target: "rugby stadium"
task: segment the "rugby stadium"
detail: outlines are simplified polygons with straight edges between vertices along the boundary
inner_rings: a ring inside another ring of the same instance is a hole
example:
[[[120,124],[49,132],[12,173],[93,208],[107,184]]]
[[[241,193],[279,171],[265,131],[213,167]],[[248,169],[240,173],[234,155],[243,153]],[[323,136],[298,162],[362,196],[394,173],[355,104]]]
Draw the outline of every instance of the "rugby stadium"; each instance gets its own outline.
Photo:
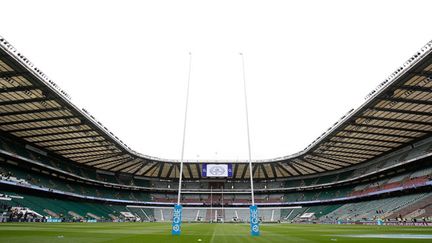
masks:
[[[154,157],[135,151],[86,111],[77,107],[62,89],[5,39],[0,38],[0,242],[159,242],[163,240],[177,242],[312,242],[347,241],[430,242],[432,238],[432,102],[432,41],[426,44],[370,93],[362,105],[344,115],[302,151],[282,157],[263,160],[222,162],[218,161],[180,161]],[[261,236],[254,237],[249,234],[250,205],[257,205]],[[182,204],[182,235],[171,235],[174,207]]]

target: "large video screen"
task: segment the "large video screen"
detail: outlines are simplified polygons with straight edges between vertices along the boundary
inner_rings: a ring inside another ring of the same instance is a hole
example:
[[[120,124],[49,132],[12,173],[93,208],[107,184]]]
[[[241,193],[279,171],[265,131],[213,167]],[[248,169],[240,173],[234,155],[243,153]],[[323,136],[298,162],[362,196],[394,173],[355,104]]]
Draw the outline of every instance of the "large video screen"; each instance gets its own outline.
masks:
[[[226,177],[232,177],[232,164],[204,164],[202,168],[202,176],[205,177],[217,177],[221,178]]]

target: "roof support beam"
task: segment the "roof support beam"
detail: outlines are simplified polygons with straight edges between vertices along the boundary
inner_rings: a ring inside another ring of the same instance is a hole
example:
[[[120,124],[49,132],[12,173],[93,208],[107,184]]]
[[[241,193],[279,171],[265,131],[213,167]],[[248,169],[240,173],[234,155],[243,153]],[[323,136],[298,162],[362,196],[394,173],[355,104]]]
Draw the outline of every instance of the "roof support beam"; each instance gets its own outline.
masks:
[[[98,157],[95,159],[90,160],[80,164],[83,164],[91,166],[102,164],[107,164],[113,162],[118,162],[125,159],[125,158],[118,159],[114,159],[112,158],[117,158],[117,156],[111,157],[107,156],[109,157],[104,156],[106,157]],[[110,158],[110,160],[105,160],[108,158]],[[94,163],[95,162],[97,163]]]
[[[115,148],[106,148],[108,147],[101,145],[97,145],[99,146],[95,146],[80,148],[72,148],[67,150],[63,150],[63,151],[67,151],[67,153],[58,153],[61,151],[54,151],[57,153],[63,156],[73,154],[89,153],[94,152],[98,152],[106,150],[111,151],[111,152],[115,150]],[[81,151],[79,150],[84,150],[82,149],[91,149],[88,151]],[[99,149],[96,149],[97,148]]]
[[[138,167],[132,172],[130,172],[131,174],[136,175],[137,175],[137,172],[141,170],[146,164],[147,164],[149,163],[145,161],[141,161],[142,164]]]
[[[92,159],[91,159],[81,163],[87,165],[88,165],[93,162],[100,160],[104,160],[104,162],[108,160],[109,161],[115,161],[111,159],[117,158],[120,157],[116,155],[114,156],[110,155],[106,156],[102,155],[95,155],[97,156],[92,156],[96,158]],[[125,158],[120,158],[123,159]],[[119,158],[118,160],[120,160]]]
[[[21,124],[32,123],[49,121],[62,120],[68,119],[72,119],[76,118],[81,119],[81,117],[80,116],[76,116],[73,115],[69,116],[64,116],[45,118],[41,118],[29,120],[21,120],[17,121],[5,122],[0,123],[0,126],[10,125]]]
[[[426,105],[432,105],[432,103],[431,101],[421,100],[409,99],[403,98],[387,97],[383,97],[378,99],[394,102],[409,103],[413,104]]]
[[[269,165],[272,171],[274,177],[277,178],[278,177],[276,171],[274,164],[275,163],[273,163],[269,164]]]
[[[424,92],[432,92],[432,89],[429,87],[413,86],[407,85],[403,85],[401,86],[395,87],[395,89],[399,89],[410,90]]]
[[[252,176],[255,177],[255,174],[259,166],[255,164],[256,165],[252,164]]]
[[[141,162],[143,161],[137,161],[132,165],[127,167],[116,171],[117,172],[122,173],[126,173],[131,174],[131,172],[136,170],[137,168],[141,167]]]
[[[53,108],[48,108],[40,109],[17,111],[8,112],[0,113],[1,116],[7,116],[24,115],[29,115],[47,112],[66,111],[71,112],[63,107],[55,107]]]
[[[179,179],[179,177],[177,173],[179,173],[180,169],[180,166],[176,164],[173,164],[174,170],[173,169],[174,174],[173,177],[177,179]]]
[[[297,161],[293,163],[295,163],[298,166],[302,166],[308,169],[313,171],[314,173],[318,173],[321,171],[317,171],[316,168],[311,167],[308,163],[309,163],[310,162],[306,161],[307,163],[301,163]],[[327,171],[329,170],[322,167],[318,166],[314,164],[314,166],[322,169],[325,171]]]
[[[411,72],[415,75],[428,77],[432,76],[432,71],[428,71],[423,70],[416,72]]]
[[[394,130],[410,132],[423,133],[427,133],[430,131],[417,129],[407,128],[403,128],[386,126],[378,125],[362,124],[358,123],[360,124],[354,123],[356,124],[350,124],[350,125],[358,127],[365,127],[369,128],[384,129]]]
[[[189,178],[192,179],[193,177],[192,170],[189,163],[185,163],[185,164],[190,176]]]
[[[201,171],[198,163],[195,164],[196,168],[196,169],[198,173],[198,178],[201,179],[202,177],[201,173],[203,173]],[[238,166],[234,166],[235,170],[237,167]],[[237,174],[233,173],[234,176]]]
[[[367,155],[350,152],[335,151],[327,150],[328,151],[324,151],[320,152],[320,154],[324,154],[336,156],[342,157],[346,157],[356,159],[366,160],[374,156],[372,155]],[[334,154],[337,153],[339,154]]]
[[[405,143],[403,142],[395,141],[385,140],[373,138],[354,137],[338,135],[333,136],[339,138],[351,139],[358,140],[362,140],[374,142],[380,142],[389,143],[398,144],[395,146],[400,146],[398,145]]]
[[[347,151],[343,150],[335,149],[331,147],[326,147],[328,148],[323,148],[322,147],[321,152],[327,151],[336,152],[347,153],[360,155],[371,156],[376,156],[376,152],[372,153],[374,154],[368,153],[365,150],[352,148],[346,148],[346,150],[354,150],[352,151]],[[364,151],[366,152],[363,152]]]
[[[350,158],[347,158],[343,157],[343,158],[335,156],[331,154],[318,154],[314,153],[313,156],[315,157],[322,158],[328,160],[332,160],[344,163],[347,163],[353,165],[357,163],[357,161],[353,162],[352,162]]]
[[[50,133],[43,134],[31,135],[25,136],[21,136],[21,138],[26,139],[30,138],[31,139],[41,137],[53,136],[62,135],[78,133],[82,133],[91,132],[94,130],[90,129],[84,129],[82,130],[66,131]],[[69,137],[65,139],[69,139],[71,137]]]
[[[42,130],[46,129],[61,128],[73,128],[73,127],[85,125],[85,124],[80,121],[81,122],[69,124],[65,125],[66,124],[58,125],[42,126],[38,127],[24,128],[19,129],[5,130],[5,132],[11,132],[9,133],[16,132],[22,132]]]
[[[0,116],[15,116],[26,115],[30,115],[39,114],[45,112],[51,112],[62,111],[71,112],[63,107],[51,107],[53,108],[48,108],[31,110],[15,111],[0,113]]]
[[[56,153],[65,152],[77,150],[84,149],[88,149],[100,147],[104,147],[113,146],[112,144],[102,144],[92,141],[94,142],[92,142],[77,144],[75,145],[84,145],[81,147],[71,147],[59,149],[55,149],[55,147],[59,147],[60,146],[46,147],[47,148],[52,151],[55,151]],[[61,146],[65,147],[64,145]],[[89,145],[91,146],[88,146]]]
[[[351,142],[335,140],[328,140],[328,142],[335,143],[350,144],[355,145],[368,146],[384,148],[389,149],[394,149],[394,146],[379,145],[367,143],[357,142]]]
[[[304,173],[300,172],[296,167],[290,164],[287,164],[287,166],[288,166],[292,169],[297,173],[299,174],[297,175],[304,175]],[[292,161],[291,163],[293,163]]]
[[[66,109],[62,107],[55,107],[53,108],[48,108],[31,110],[15,111],[5,112],[1,113],[0,111],[0,116],[12,116],[27,115],[31,115],[40,113],[44,112],[61,111],[66,111]]]
[[[160,178],[163,171],[163,170],[165,163],[159,163],[161,164],[159,168],[158,175],[157,177]]]
[[[339,162],[343,164],[333,163],[335,162],[324,161],[317,159],[313,157],[307,157],[309,158],[305,159],[306,160],[310,162],[311,163],[316,163],[314,164],[318,166],[317,163],[329,165],[336,167],[343,167],[351,165],[351,164],[344,162]],[[330,160],[329,158],[328,160]]]
[[[0,102],[0,106],[8,105],[12,105],[25,103],[38,102],[45,102],[54,101],[54,100],[44,97],[42,98],[33,98],[17,100],[4,101]]]
[[[152,170],[161,163],[157,162],[156,162],[152,165],[146,170],[142,173],[141,174],[141,175],[145,175]]]
[[[304,175],[310,174],[313,173],[317,173],[317,171],[315,170],[309,169],[308,167],[304,166],[301,164],[297,162],[292,162],[291,167],[295,168],[299,171],[303,170],[305,172],[300,172]],[[310,170],[313,172],[308,172]]]
[[[114,160],[106,161],[102,161],[95,163],[90,166],[94,167],[97,166],[101,166],[109,164],[113,164],[111,163],[118,165],[116,164],[126,159],[128,158],[121,158],[123,159]]]
[[[233,177],[236,177],[238,170],[239,164],[234,164],[233,167]]]
[[[113,162],[108,162],[100,163],[92,166],[98,169],[101,169],[105,170],[103,166],[105,166],[118,165],[119,163],[120,162],[116,162],[112,161]]]
[[[102,138],[102,136],[98,135],[87,135],[85,136],[76,137],[70,138],[60,138],[44,140],[35,141],[33,142],[37,144],[40,143],[51,142],[62,141],[73,140],[77,139],[90,138]]]
[[[352,149],[356,150],[365,151],[375,152],[382,153],[388,150],[378,150],[369,148],[374,146],[362,145],[358,145],[361,146],[365,146],[369,147],[367,148],[350,147],[348,146],[336,145],[329,143],[331,144],[329,144],[326,143],[321,146],[326,147],[330,147],[344,149]]]
[[[92,156],[103,155],[108,155],[121,154],[121,152],[112,152],[108,153],[104,153],[92,155],[88,155],[72,156],[63,156],[69,159],[73,160],[81,158],[84,158]],[[90,151],[89,153],[91,153]]]
[[[19,76],[21,76],[27,73],[25,72],[9,71],[3,71],[5,72],[0,72],[0,78],[9,78]]]
[[[243,170],[241,178],[244,179],[245,179],[245,177],[247,170],[249,166],[247,166],[245,165]]]
[[[391,122],[396,122],[408,124],[422,125],[431,126],[432,124],[431,122],[427,122],[417,121],[408,120],[392,118],[387,118],[372,116],[358,116],[357,118],[363,119],[374,120],[384,121]]]
[[[105,170],[112,171],[119,171],[127,167],[130,167],[140,162],[138,162],[131,165],[125,165],[128,163],[136,159],[134,158],[127,158],[122,161],[119,161],[120,164],[112,165],[106,168],[104,168]],[[116,169],[118,170],[115,170]]]
[[[356,133],[361,134],[372,135],[383,136],[399,138],[410,139],[418,138],[416,136],[398,135],[392,134],[380,133],[364,131],[352,130],[343,130],[340,132]]]
[[[102,145],[98,144],[98,145],[83,147],[76,147],[65,149],[58,150],[50,149],[51,151],[63,156],[65,156],[71,154],[86,153],[93,152],[97,152],[105,150],[113,151],[116,149],[115,147],[111,148],[107,147],[111,145]],[[81,151],[84,150],[88,150],[86,149],[91,149],[88,151]]]
[[[327,160],[332,160],[343,163],[350,165],[356,164],[354,163],[353,162],[339,159],[333,158],[330,156],[319,154],[313,153],[313,156],[316,157],[321,158]],[[326,162],[325,160],[324,162]]]
[[[274,166],[276,170],[276,171],[281,175],[276,178],[283,178],[284,176],[284,174],[279,164],[278,164]],[[288,177],[290,174],[287,174]]]
[[[96,141],[76,141],[68,143],[65,143],[53,145],[43,146],[44,147],[50,149],[56,150],[57,147],[61,147],[73,145],[82,145],[87,144],[104,143],[108,143],[105,145],[114,145],[110,143],[109,143],[104,140],[98,140]],[[61,151],[60,149],[59,151]]]
[[[324,168],[324,166],[330,167],[332,169],[338,169],[348,165],[350,164],[343,164],[345,165],[330,162],[324,163],[326,162],[322,162],[313,158],[307,158],[309,159],[304,159],[313,165],[323,169],[327,171],[330,169],[328,168]]]
[[[16,87],[0,88],[0,93],[9,93],[18,92],[29,91],[36,90],[40,90],[43,88],[36,86],[18,86]]]
[[[261,165],[261,168],[263,172],[265,179],[266,179],[270,178],[268,176],[268,174],[264,166],[265,165]]]
[[[318,165],[322,166],[326,166],[329,168],[326,170],[331,170],[343,168],[345,166],[343,165],[331,163],[328,163],[317,160],[310,159],[309,161],[310,163],[318,166]]]
[[[172,176],[171,175],[174,169],[174,165],[173,164],[169,164],[169,166],[170,166],[167,174],[167,178],[174,178],[175,176],[176,175]]]
[[[409,110],[400,109],[386,108],[372,107],[374,108],[370,108],[370,110],[381,112],[385,112],[398,113],[407,114],[423,116],[428,116],[432,115],[428,112],[425,112]]]
[[[284,166],[278,163],[277,165],[280,170],[282,170],[287,173],[288,176],[293,176],[293,174],[288,171]]]
[[[367,160],[367,158],[353,156],[345,155],[329,154],[324,154],[322,155],[327,155],[332,159],[336,158],[343,159],[352,159],[356,163],[363,162]]]

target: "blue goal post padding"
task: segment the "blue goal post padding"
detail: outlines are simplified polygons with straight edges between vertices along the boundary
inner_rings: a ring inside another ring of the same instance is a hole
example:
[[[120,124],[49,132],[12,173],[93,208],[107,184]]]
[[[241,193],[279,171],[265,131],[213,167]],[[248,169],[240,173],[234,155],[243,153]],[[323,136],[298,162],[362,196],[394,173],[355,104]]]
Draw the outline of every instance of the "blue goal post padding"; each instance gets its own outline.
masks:
[[[173,214],[172,231],[172,235],[180,235],[181,233],[181,229],[182,211],[182,206],[180,205],[175,205],[174,208]]]
[[[250,222],[251,232],[251,236],[259,236],[260,234],[259,224],[258,207],[255,205],[251,206],[250,207]]]

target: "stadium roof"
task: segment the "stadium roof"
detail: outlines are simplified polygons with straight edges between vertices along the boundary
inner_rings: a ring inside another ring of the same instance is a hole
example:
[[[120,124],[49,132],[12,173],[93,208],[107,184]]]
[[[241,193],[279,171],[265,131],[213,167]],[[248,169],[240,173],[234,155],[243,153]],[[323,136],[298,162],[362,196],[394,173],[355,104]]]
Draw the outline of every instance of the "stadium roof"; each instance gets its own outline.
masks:
[[[34,146],[77,163],[107,171],[129,173],[138,176],[164,178],[177,178],[179,173],[179,161],[162,159],[137,153],[130,148],[87,112],[76,107],[70,100],[69,96],[63,91],[41,71],[4,39],[0,37],[0,131],[24,140]],[[255,160],[253,169],[254,179],[271,179],[307,175],[336,170],[366,162],[430,136],[432,129],[432,42],[430,42],[370,93],[364,104],[355,110],[349,112],[301,152],[288,156],[266,160]],[[187,161],[183,171],[185,179],[201,179],[201,163],[220,163],[220,161]],[[245,179],[249,177],[248,167],[246,161],[233,161],[233,173],[235,179]]]

